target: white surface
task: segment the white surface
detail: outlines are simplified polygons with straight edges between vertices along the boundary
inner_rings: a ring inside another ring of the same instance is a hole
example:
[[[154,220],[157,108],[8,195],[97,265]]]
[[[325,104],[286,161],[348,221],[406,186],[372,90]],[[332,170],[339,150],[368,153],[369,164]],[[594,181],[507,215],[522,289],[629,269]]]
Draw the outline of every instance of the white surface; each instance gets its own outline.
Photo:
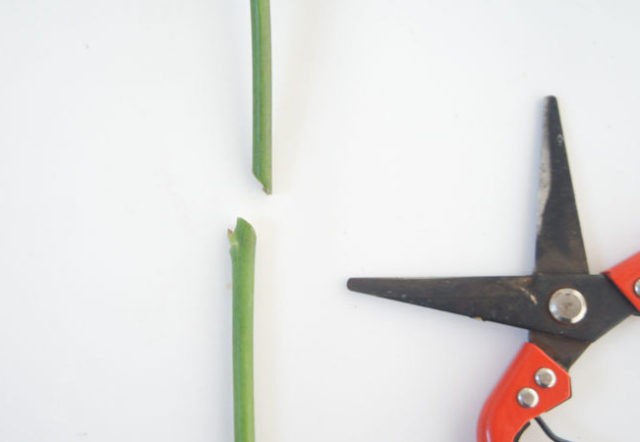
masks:
[[[592,271],[600,272],[640,249],[638,166],[640,162],[639,9],[636,2],[478,2],[354,0],[273,1],[275,195],[267,199],[250,173],[250,39],[248,1],[4,1],[0,5],[0,440],[5,442],[48,441],[232,441],[230,271],[226,233],[238,214],[253,222],[259,236],[256,300],[256,382],[258,442],[336,441],[363,442],[472,441],[481,404],[525,339],[524,331],[352,293],[344,288],[347,276],[432,276],[526,274],[532,270],[542,99],[548,93],[559,97],[586,246]],[[562,436],[582,442],[636,440],[640,320],[631,318],[593,346],[573,368],[574,399],[547,415],[549,425]],[[547,441],[538,428],[529,430],[522,442]]]

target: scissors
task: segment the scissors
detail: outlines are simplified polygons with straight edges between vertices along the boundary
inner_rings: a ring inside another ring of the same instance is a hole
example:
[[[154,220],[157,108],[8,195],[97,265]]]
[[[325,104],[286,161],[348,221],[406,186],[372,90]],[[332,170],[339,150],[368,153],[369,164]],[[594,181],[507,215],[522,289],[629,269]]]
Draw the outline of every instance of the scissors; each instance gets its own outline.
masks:
[[[549,438],[555,441],[565,441],[552,432],[539,416],[571,398],[571,385],[568,371],[589,345],[629,316],[640,314],[640,252],[601,274],[589,274],[588,266],[575,199],[556,97],[547,97],[545,105],[545,125],[540,178],[535,265],[534,274],[523,276],[436,278],[350,278],[346,284],[350,290],[526,329],[530,332],[527,340],[485,403],[477,423],[477,442],[517,442],[534,418]]]

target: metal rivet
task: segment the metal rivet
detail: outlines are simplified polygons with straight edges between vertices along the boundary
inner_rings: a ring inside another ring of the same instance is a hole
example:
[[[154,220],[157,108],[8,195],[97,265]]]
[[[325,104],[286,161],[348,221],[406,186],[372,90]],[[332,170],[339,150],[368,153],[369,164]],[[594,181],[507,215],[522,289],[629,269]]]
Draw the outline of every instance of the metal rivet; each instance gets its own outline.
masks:
[[[570,288],[562,288],[553,293],[549,302],[549,310],[552,315],[557,321],[565,323],[575,324],[581,321],[585,316],[587,312],[587,304],[583,295],[577,290]]]
[[[640,279],[637,279],[634,285],[634,290],[636,294],[636,295],[640,296]]]
[[[517,396],[518,403],[524,408],[533,408],[537,406],[539,402],[539,396],[537,392],[533,389],[528,387],[520,390]]]
[[[538,385],[543,388],[550,388],[554,387],[557,381],[556,375],[554,371],[548,368],[540,368],[535,374],[535,380]]]

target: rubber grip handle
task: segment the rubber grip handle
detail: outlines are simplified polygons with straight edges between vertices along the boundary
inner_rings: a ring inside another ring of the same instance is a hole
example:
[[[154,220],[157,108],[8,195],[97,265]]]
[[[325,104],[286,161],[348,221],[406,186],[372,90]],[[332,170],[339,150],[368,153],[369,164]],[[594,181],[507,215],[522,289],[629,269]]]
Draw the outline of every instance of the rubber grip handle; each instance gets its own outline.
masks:
[[[543,413],[557,406],[571,397],[570,377],[567,371],[552,359],[536,345],[531,343],[526,343],[509,367],[501,380],[485,403],[478,422],[477,431],[477,442],[513,442],[518,434],[528,422]],[[523,392],[523,402],[528,403],[529,407],[520,403],[519,394]],[[548,369],[552,372],[550,377]]]
[[[638,292],[640,289],[640,253],[637,253],[604,273],[618,288],[638,311],[640,311],[640,293]]]

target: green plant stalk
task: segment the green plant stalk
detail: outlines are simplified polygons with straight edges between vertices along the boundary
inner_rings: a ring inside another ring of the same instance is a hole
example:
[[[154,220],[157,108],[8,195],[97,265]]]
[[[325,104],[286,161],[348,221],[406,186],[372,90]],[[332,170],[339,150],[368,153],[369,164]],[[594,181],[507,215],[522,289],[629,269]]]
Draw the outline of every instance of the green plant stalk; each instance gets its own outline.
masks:
[[[252,36],[253,93],[253,173],[263,186],[265,193],[270,194],[272,190],[272,90],[271,67],[271,42],[270,19],[270,0],[250,0],[251,8]]]
[[[253,353],[253,307],[256,235],[252,226],[242,218],[238,218],[235,229],[228,232],[232,265],[233,298],[232,305],[233,374],[234,396],[234,420],[235,442],[255,442],[254,406]]]

